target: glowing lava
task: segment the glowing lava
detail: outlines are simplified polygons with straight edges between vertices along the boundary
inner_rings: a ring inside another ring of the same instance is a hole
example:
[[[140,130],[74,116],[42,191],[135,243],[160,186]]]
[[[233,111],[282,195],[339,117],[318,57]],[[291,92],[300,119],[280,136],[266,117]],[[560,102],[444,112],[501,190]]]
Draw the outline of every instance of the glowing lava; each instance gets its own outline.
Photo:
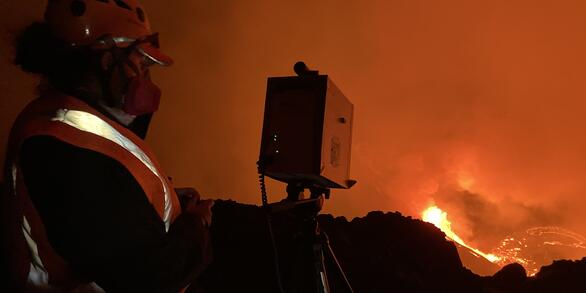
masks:
[[[426,222],[430,223],[434,225],[447,235],[446,237],[465,247],[469,249],[478,255],[483,257],[489,261],[493,263],[499,264],[501,259],[497,256],[492,254],[488,254],[483,252],[468,245],[456,234],[452,231],[450,222],[447,218],[447,213],[442,210],[436,206],[431,206],[422,213],[422,220]]]
[[[544,227],[535,227],[527,230],[523,233],[517,233],[514,237],[510,236],[503,240],[500,244],[494,251],[501,259],[499,263],[501,266],[506,264],[515,262],[523,265],[530,276],[536,275],[542,265],[550,264],[555,259],[580,259],[586,252],[586,238],[579,234],[560,227],[550,226]]]
[[[462,246],[467,248],[479,257],[482,257],[495,264],[501,267],[511,263],[519,263],[525,268],[529,276],[534,276],[539,270],[541,266],[549,264],[555,259],[580,259],[586,252],[586,237],[571,231],[558,227],[551,226],[545,227],[535,227],[522,232],[511,235],[502,240],[499,246],[492,250],[493,254],[487,254],[466,244],[451,228],[451,224],[448,218],[447,213],[436,206],[431,206],[422,213],[422,220],[434,225],[446,234],[446,238],[455,242]]]

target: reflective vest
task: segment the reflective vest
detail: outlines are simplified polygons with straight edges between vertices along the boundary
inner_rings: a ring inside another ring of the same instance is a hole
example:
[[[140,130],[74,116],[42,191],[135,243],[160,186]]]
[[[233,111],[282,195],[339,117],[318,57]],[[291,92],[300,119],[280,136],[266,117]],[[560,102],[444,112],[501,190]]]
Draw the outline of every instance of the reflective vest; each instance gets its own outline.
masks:
[[[133,176],[142,188],[146,196],[164,223],[167,230],[171,224],[181,211],[177,196],[153,153],[143,140],[127,129],[106,117],[85,103],[75,98],[60,94],[52,94],[29,103],[17,119],[10,134],[6,160],[4,181],[7,187],[1,199],[3,220],[3,255],[9,262],[11,273],[11,282],[22,288],[59,288],[67,291],[77,289],[83,282],[77,280],[67,262],[56,253],[49,243],[42,221],[27,192],[19,164],[18,154],[23,142],[28,138],[41,135],[52,137],[75,146],[97,152],[114,159],[123,165]]]

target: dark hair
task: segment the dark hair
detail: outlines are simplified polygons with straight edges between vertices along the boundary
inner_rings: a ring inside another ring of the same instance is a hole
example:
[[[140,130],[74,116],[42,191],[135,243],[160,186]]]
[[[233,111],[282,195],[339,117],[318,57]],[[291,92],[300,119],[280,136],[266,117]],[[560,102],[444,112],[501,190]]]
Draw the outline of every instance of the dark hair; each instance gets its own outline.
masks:
[[[88,75],[97,71],[99,67],[99,53],[86,47],[74,47],[61,40],[54,36],[47,24],[43,22],[36,22],[24,29],[16,39],[16,54],[14,63],[26,72],[38,74],[46,78],[51,86],[64,90],[75,88],[84,82]]]

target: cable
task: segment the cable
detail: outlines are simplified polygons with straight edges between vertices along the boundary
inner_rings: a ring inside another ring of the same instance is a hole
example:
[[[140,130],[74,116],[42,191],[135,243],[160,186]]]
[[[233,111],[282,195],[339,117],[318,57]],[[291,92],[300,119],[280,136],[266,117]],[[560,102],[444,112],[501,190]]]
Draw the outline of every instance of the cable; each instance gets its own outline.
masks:
[[[261,193],[262,203],[263,207],[269,206],[268,205],[268,198],[266,189],[265,176],[264,162],[260,162],[262,161],[260,159],[257,163],[257,168],[259,179]]]
[[[277,248],[273,230],[272,227],[272,221],[268,207],[268,198],[266,189],[265,176],[264,162],[260,159],[257,163],[257,169],[258,171],[260,188],[261,192],[262,204],[265,209],[265,213],[271,244],[273,251],[273,255],[274,265],[276,272],[276,276],[278,288],[280,293],[285,293],[285,291],[282,284],[279,260]]]
[[[285,291],[282,284],[280,268],[278,254],[274,235],[272,227],[272,221],[270,217],[269,213],[266,214],[269,233],[273,250],[274,261],[274,265],[276,270],[276,274],[277,284],[281,293],[285,293]]]

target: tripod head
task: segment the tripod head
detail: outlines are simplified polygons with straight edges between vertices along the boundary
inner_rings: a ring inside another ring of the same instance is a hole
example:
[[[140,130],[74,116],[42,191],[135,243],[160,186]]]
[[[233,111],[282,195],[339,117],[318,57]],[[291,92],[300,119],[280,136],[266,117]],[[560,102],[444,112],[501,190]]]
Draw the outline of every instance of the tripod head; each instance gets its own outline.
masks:
[[[322,209],[324,204],[325,200],[329,198],[330,193],[330,189],[318,187],[309,187],[310,192],[309,197],[306,197],[305,192],[306,188],[301,185],[291,183],[287,185],[287,197],[279,202],[264,205],[268,213],[273,214],[285,212],[289,212],[304,211],[312,217],[316,217]]]

